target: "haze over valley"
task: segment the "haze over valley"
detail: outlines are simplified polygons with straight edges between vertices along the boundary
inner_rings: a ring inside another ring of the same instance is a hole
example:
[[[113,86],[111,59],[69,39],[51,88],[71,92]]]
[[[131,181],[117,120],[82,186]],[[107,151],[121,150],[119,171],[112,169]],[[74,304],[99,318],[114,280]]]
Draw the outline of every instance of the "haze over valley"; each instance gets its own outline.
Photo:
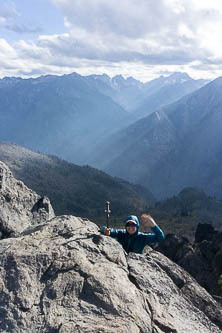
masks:
[[[0,80],[0,123],[1,141],[14,143],[37,152],[54,155],[79,165],[90,165],[133,183],[143,185],[158,199],[163,199],[178,193],[185,187],[194,187],[203,188],[206,192],[219,198],[222,197],[222,179],[220,175],[219,166],[221,162],[220,134],[221,124],[221,90],[222,78],[210,82],[205,80],[194,80],[185,73],[175,73],[166,77],[161,76],[157,79],[143,83],[131,77],[126,79],[119,75],[111,78],[107,75],[96,75],[84,76],[74,73],[69,75],[57,76],[45,76],[34,79],[6,78]]]

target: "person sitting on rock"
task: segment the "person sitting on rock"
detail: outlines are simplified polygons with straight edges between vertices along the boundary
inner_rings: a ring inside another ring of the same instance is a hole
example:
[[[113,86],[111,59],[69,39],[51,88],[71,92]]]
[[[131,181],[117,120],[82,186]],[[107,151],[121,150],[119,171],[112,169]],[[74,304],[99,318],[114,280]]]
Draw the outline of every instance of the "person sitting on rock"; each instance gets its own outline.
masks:
[[[139,219],[134,215],[129,216],[124,220],[125,224],[125,229],[116,229],[111,228],[104,227],[106,226],[101,227],[101,232],[106,235],[111,237],[117,239],[127,253],[131,252],[138,253],[142,253],[145,246],[157,242],[161,242],[165,237],[163,232],[150,215],[146,214],[141,214],[141,221],[144,227],[150,227],[152,231],[151,233],[147,233],[139,232],[139,228],[140,224]]]

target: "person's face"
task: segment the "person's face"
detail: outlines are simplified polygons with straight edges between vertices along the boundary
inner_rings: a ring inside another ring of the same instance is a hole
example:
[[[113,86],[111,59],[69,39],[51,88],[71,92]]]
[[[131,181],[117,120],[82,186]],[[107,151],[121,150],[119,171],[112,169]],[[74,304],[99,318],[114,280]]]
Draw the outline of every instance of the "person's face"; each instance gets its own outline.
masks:
[[[136,232],[137,228],[136,229],[136,224],[131,222],[128,222],[126,225],[126,229],[129,234],[132,235]]]

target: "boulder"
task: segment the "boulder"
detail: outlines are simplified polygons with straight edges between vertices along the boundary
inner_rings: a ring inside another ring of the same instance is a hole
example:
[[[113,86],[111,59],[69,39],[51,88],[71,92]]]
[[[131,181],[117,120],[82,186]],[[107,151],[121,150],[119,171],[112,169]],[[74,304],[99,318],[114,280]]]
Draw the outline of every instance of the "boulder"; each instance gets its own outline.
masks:
[[[49,220],[55,216],[53,209],[48,198],[40,196],[26,186],[20,181],[15,179],[9,169],[4,163],[0,162],[0,238],[5,238],[17,235],[29,227]]]
[[[23,232],[19,237],[0,240],[0,331],[17,333],[42,332],[53,332],[66,333],[70,332],[89,333],[167,333],[220,333],[222,329],[222,307],[187,273],[180,267],[162,254],[148,247],[143,255],[137,254],[126,254],[120,244],[114,239],[100,234],[97,225],[87,220],[71,216],[62,216],[53,218],[49,223],[45,223],[34,226]]]
[[[162,253],[170,259],[181,266],[195,278],[199,284],[203,286],[207,291],[214,295],[222,295],[221,290],[218,290],[218,281],[222,273],[222,232],[216,231],[212,225],[206,224],[198,224],[195,236],[195,241],[192,245],[186,238],[171,234],[167,234],[165,241],[158,245],[155,245],[154,248]]]
[[[114,239],[100,234],[98,226],[93,222],[73,216],[62,216],[56,217],[48,199],[40,197],[21,182],[14,179],[10,171],[4,164],[0,162],[0,218],[2,238],[0,242],[0,332],[7,333],[45,333],[67,333],[71,332],[84,333],[159,333],[220,333],[222,329],[222,309],[219,296],[217,301],[204,289],[182,268],[161,253],[147,246],[144,254],[126,254],[120,244]],[[188,253],[193,251],[185,239],[182,243]],[[174,239],[175,249],[178,242]]]
[[[203,240],[212,241],[214,238],[215,234],[217,234],[217,233],[212,225],[213,224],[205,223],[199,223],[197,226],[197,228],[195,234],[195,242],[198,243],[202,242]]]

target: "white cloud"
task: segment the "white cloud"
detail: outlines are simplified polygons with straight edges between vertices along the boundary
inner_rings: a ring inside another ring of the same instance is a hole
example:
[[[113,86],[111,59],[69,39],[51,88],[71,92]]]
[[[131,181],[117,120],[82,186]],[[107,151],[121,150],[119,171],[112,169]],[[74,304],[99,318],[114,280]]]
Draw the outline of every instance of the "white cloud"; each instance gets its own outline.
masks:
[[[26,62],[27,61],[21,60],[23,59],[18,56],[18,54],[14,48],[5,40],[4,39],[0,39],[0,60],[1,76],[12,76],[16,75],[18,71],[21,71],[22,67],[23,69]]]
[[[164,0],[165,6],[169,8],[170,10],[176,14],[184,13],[185,11],[185,6],[184,1],[178,0]]]
[[[64,13],[66,26],[70,28],[70,37],[78,46],[78,52],[89,49],[91,57],[94,55],[97,59],[98,53],[102,60],[108,59],[112,60],[133,61],[141,61],[153,63],[156,56],[157,62],[167,63],[169,62],[169,56],[174,61],[175,57],[184,58],[184,63],[191,60],[194,61],[196,57],[195,50],[200,44],[196,34],[198,27],[198,23],[202,23],[202,15],[194,14],[189,6],[185,6],[186,1],[174,0],[142,0],[138,1],[126,0],[114,0],[110,1],[104,0],[88,0],[82,1],[56,0],[52,0]],[[198,58],[200,55],[200,50],[198,50]],[[203,49],[203,57],[206,55]]]
[[[28,18],[24,18],[20,12],[18,10],[14,2],[9,0],[2,0],[2,3],[0,3],[0,23],[5,30],[8,31],[16,32],[18,34],[29,33],[27,34],[38,33],[42,32],[41,23],[40,26],[35,26],[32,21]]]
[[[192,9],[196,11],[205,10],[210,11],[214,11],[222,13],[222,5],[221,0],[203,0],[199,1],[193,0],[188,0],[189,5]],[[182,2],[187,2],[184,0],[179,0]]]
[[[43,48],[40,46],[39,46],[32,42],[28,43],[22,40],[18,41],[13,44],[16,50],[19,57],[31,60],[36,60],[41,61],[48,58],[50,55],[50,53],[48,49],[47,48]]]
[[[16,58],[17,54],[16,52],[10,44],[5,40],[1,38],[0,41],[0,56],[3,57],[6,55],[10,58]]]
[[[0,17],[4,17],[5,19],[14,18],[20,16],[20,14],[18,10],[17,10],[15,5],[13,1],[3,0],[2,1],[0,4]]]
[[[215,0],[120,0],[50,0],[64,16],[64,25],[68,29],[68,33],[41,35],[35,40],[22,40],[14,41],[2,48],[6,51],[8,46],[13,54],[14,63],[18,64],[17,73],[22,71],[24,75],[38,75],[38,73],[49,73],[58,74],[66,73],[77,70],[84,74],[107,72],[107,74],[116,73],[128,74],[145,80],[164,72],[177,71],[186,71],[195,77],[207,77],[220,75],[222,59],[222,50],[220,46],[222,39],[221,35],[222,25],[222,2]],[[9,25],[9,18],[18,16],[19,12],[12,2],[6,1],[8,5],[0,6],[0,24],[8,24],[8,28],[14,29],[18,32],[28,31],[25,26]],[[5,53],[0,51],[1,59]],[[0,75],[3,76],[5,72],[1,70]]]
[[[6,19],[4,17],[0,17],[0,24],[2,24],[6,22]]]
[[[152,32],[164,30],[163,22],[159,19],[165,17],[165,21],[169,22],[170,18],[169,12],[165,6],[162,0],[157,1],[155,0],[140,0],[139,2],[134,0],[114,0],[110,1],[104,0],[68,1],[52,0],[54,4],[62,10],[66,19],[66,21],[72,29],[81,28],[92,33],[107,35],[105,34],[116,34],[120,36],[126,36],[132,38],[138,38]]]

